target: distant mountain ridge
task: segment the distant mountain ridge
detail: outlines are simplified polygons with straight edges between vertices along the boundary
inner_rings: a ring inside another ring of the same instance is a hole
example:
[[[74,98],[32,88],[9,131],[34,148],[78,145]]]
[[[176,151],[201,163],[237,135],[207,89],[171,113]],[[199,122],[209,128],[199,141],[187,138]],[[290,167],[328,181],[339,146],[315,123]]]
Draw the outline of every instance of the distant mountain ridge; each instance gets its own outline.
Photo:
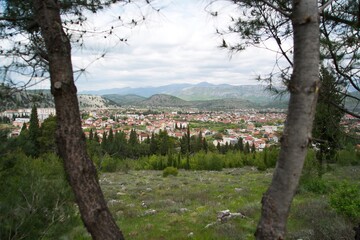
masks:
[[[256,108],[287,108],[287,97],[280,99],[276,99],[270,92],[265,90],[264,86],[258,85],[249,85],[235,86],[227,84],[216,85],[205,82],[197,84],[175,84],[159,87],[111,89],[86,92],[83,91],[78,94],[79,105],[81,109],[90,108],[103,108],[130,107],[152,108],[157,107],[164,107],[169,108],[173,107],[186,108],[193,108],[201,110],[213,110],[215,111]],[[0,110],[22,108],[30,108],[35,100],[38,107],[54,107],[54,103],[53,98],[49,90],[43,90],[28,90],[25,92],[19,92],[12,96],[8,99],[4,99],[0,105]],[[103,93],[112,93],[110,94],[101,94]]]
[[[156,107],[159,108],[163,107],[170,108],[168,107],[177,108],[195,108],[201,110],[211,110],[215,111],[230,110],[238,109],[259,108],[259,105],[253,103],[249,101],[240,99],[223,99],[209,100],[191,101],[187,101],[177,97],[171,95],[163,94],[156,94],[148,98],[144,99],[142,97],[135,95],[120,95],[113,94],[109,95],[104,95],[104,97],[109,99],[124,107],[128,106],[148,108],[152,108]],[[125,101],[130,98],[131,99],[137,99],[137,101],[130,102]],[[123,97],[125,100],[122,99]]]
[[[107,97],[111,94],[124,95],[130,95],[130,94],[148,98],[156,94],[165,94],[175,96],[184,100],[192,101],[203,100],[234,99],[240,99],[250,101],[261,106],[265,107],[270,104],[275,105],[286,105],[288,100],[287,96],[279,100],[269,91],[267,91],[265,86],[261,85],[238,85],[238,86],[226,84],[215,85],[206,82],[202,82],[198,84],[174,84],[157,87],[125,88],[118,88],[93,91],[84,91],[80,93],[83,93],[101,95]]]

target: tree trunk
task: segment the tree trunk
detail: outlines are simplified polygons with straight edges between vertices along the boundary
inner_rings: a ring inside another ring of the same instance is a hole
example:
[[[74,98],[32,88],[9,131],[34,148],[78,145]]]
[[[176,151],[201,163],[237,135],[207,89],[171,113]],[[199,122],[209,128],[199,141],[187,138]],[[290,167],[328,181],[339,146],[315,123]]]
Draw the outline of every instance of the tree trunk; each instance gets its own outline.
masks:
[[[82,131],[77,95],[77,90],[74,83],[71,59],[71,47],[69,39],[63,30],[60,15],[60,11],[58,1],[54,0],[34,0],[34,11],[37,22],[41,29],[41,33],[47,49],[51,83],[51,91],[54,97],[57,119],[57,134],[56,138],[60,156],[63,160],[68,179],[75,195],[76,201],[79,207],[82,219],[87,229],[94,239],[124,239],[122,234],[111,215],[98,182],[97,177],[96,169],[86,151],[85,137]]]
[[[287,118],[285,127],[281,142],[281,149],[272,181],[270,187],[264,195],[262,201],[262,214],[255,235],[257,239],[284,239],[285,235],[287,218],[289,214],[291,203],[296,191],[306,155],[309,142],[311,135],[319,86],[319,37],[318,8],[316,0],[292,0],[293,9],[292,22],[294,33],[294,67],[292,77],[289,84],[290,99]]]

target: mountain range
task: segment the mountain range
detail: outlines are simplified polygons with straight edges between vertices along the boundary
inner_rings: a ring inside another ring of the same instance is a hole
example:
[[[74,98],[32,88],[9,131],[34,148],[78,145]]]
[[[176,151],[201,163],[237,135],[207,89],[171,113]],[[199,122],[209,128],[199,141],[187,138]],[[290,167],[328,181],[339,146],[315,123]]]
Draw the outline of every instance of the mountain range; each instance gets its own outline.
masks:
[[[266,90],[266,87],[262,85],[240,85],[238,86],[226,84],[215,85],[205,82],[197,84],[172,84],[158,87],[124,88],[116,88],[93,91],[82,91],[81,94],[88,94],[99,95],[112,100],[120,104],[125,104],[137,102],[143,98],[148,98],[156,94],[164,94],[174,96],[187,101],[191,101],[229,99],[235,99],[252,102],[260,107],[277,107],[286,108],[288,99],[286,95],[283,99],[278,98],[271,92]]]
[[[205,82],[197,84],[174,84],[158,87],[126,88],[118,88],[93,91],[85,91],[79,92],[78,97],[80,108],[101,108],[116,107],[120,106],[125,107],[136,107],[149,108],[160,107],[195,108],[201,110],[227,110],[257,108],[287,108],[288,96],[280,99],[275,97],[271,92],[267,91],[264,86],[258,85],[245,85],[237,86],[226,84],[216,85]],[[25,107],[29,108],[35,100],[38,107],[54,107],[54,102],[49,90],[28,90],[25,92],[18,92],[10,98],[3,101],[0,107],[0,110]]]

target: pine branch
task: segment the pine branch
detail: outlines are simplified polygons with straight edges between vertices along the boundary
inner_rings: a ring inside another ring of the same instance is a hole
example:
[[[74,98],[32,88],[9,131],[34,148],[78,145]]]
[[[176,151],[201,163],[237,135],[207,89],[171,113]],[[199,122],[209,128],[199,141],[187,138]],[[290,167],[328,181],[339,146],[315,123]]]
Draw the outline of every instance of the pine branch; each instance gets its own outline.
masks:
[[[276,6],[269,2],[265,0],[261,0],[259,1],[270,7],[279,12],[286,17],[290,18],[291,17],[291,13],[288,12],[283,9],[280,9],[282,8]]]
[[[328,1],[320,7],[319,8],[319,13],[321,13],[333,2],[337,0],[330,0]]]

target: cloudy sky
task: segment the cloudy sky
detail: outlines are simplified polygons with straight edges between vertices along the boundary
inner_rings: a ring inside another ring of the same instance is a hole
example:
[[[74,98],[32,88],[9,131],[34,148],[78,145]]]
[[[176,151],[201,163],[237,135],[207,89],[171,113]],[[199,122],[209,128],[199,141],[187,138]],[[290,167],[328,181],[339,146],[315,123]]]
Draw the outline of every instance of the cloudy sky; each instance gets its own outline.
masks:
[[[74,70],[86,68],[85,73],[77,77],[76,85],[79,91],[129,87],[159,86],[176,83],[199,83],[205,81],[214,84],[221,84],[225,83],[234,85],[251,84],[258,84],[255,79],[257,75],[269,73],[274,66],[276,56],[273,52],[259,48],[250,48],[243,52],[231,55],[228,51],[218,47],[222,42],[222,38],[216,34],[216,28],[225,27],[230,21],[230,15],[234,13],[234,7],[228,4],[212,6],[219,9],[219,15],[215,18],[205,11],[206,4],[210,1],[202,0],[169,0],[161,1],[161,5],[154,5],[161,8],[160,13],[148,8],[140,7],[115,8],[105,12],[89,16],[89,21],[86,26],[90,29],[97,31],[102,30],[110,30],[111,26],[115,26],[114,33],[110,36],[106,33],[86,38],[83,48],[73,47],[73,60]],[[147,19],[134,28],[116,28],[119,24],[119,16],[123,19],[138,19],[143,14]],[[128,39],[126,43],[118,41],[123,37]],[[95,60],[105,52],[105,57],[95,61]],[[43,82],[41,87],[46,87]]]

